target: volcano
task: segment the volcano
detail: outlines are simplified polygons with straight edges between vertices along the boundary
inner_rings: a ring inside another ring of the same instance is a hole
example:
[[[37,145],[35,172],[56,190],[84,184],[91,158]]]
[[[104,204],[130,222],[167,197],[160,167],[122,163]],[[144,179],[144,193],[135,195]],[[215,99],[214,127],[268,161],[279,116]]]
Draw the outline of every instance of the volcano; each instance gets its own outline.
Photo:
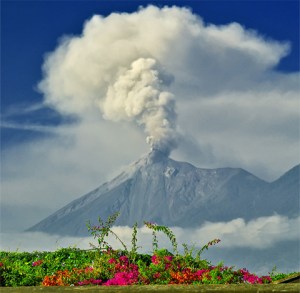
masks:
[[[105,183],[98,188],[75,200],[27,230],[28,231],[39,231],[54,234],[76,236],[84,236],[89,235],[85,224],[88,220],[96,224],[99,216],[104,219],[116,212],[121,212],[115,225],[126,226],[132,226],[136,221],[140,227],[144,221],[150,221],[162,225],[184,227],[196,227],[201,225],[206,221],[216,222],[221,221],[227,221],[237,218],[248,220],[263,216],[270,216],[274,214],[285,215],[289,217],[299,216],[299,165],[290,170],[276,181],[269,183],[240,168],[229,168],[207,169],[198,168],[188,163],[175,161],[163,153],[157,150],[153,150],[148,154],[130,165],[118,176],[111,181]]]

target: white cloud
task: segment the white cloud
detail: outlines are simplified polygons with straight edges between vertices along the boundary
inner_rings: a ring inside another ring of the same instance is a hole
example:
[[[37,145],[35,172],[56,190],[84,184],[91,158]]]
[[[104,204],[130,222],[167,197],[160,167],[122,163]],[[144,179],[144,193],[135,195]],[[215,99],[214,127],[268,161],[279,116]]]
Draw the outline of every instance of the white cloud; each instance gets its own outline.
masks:
[[[0,124],[1,129],[2,128],[14,129],[21,130],[26,130],[38,132],[49,133],[54,133],[56,132],[56,128],[51,126],[35,124],[28,124],[12,122],[4,121]]]
[[[2,175],[1,196],[2,203],[16,203],[20,204],[33,203],[50,208],[58,209],[62,205],[100,185],[105,179],[109,179],[116,174],[122,165],[134,159],[132,152],[141,153],[146,151],[144,139],[137,130],[126,124],[120,125],[104,121],[87,121],[78,125],[72,125],[58,128],[57,135],[51,137],[24,143],[20,146],[11,147],[2,151],[2,167],[4,171]]]
[[[185,125],[189,135],[193,137],[195,146],[200,147],[190,151],[186,144],[173,154],[188,161],[193,161],[196,165],[204,167],[221,167],[225,166],[242,167],[262,178],[268,180],[273,180],[298,163],[300,158],[299,145],[299,96],[297,91],[273,90],[261,90],[253,89],[246,92],[225,92],[206,99],[194,100],[187,103],[180,103],[179,125]],[[202,151],[203,155],[197,156]]]
[[[97,15],[86,21],[82,35],[65,37],[54,52],[49,54],[44,65],[44,79],[40,86],[45,94],[45,102],[62,114],[76,114],[81,118],[76,123],[58,126],[51,136],[11,146],[2,150],[1,203],[9,205],[14,203],[47,207],[50,213],[77,197],[86,193],[118,173],[119,168],[136,160],[148,150],[144,135],[139,126],[126,122],[115,123],[103,119],[97,105],[106,97],[108,87],[114,84],[117,78],[128,69],[133,61],[139,58],[154,58],[174,79],[167,89],[174,95],[178,117],[178,129],[182,135],[180,147],[171,155],[176,159],[187,160],[199,167],[242,167],[265,179],[273,180],[298,163],[300,156],[298,148],[299,142],[299,74],[278,73],[273,69],[289,51],[289,44],[263,38],[258,32],[251,31],[236,23],[220,26],[205,24],[200,17],[183,8],[158,8],[151,6],[131,14],[115,13],[105,18]],[[13,123],[7,126],[23,129],[28,128],[41,131],[49,129]],[[48,215],[40,212],[40,220]],[[41,106],[26,109],[35,110]],[[13,217],[6,221],[14,221]]]
[[[132,62],[140,58],[152,58],[158,61],[169,72],[175,76],[176,83],[180,84],[184,83],[187,88],[194,83],[205,92],[209,91],[219,91],[230,87],[239,88],[239,80],[245,86],[251,82],[259,80],[266,71],[277,64],[281,58],[288,54],[289,46],[285,43],[265,40],[255,32],[247,30],[237,23],[221,26],[205,25],[201,19],[186,9],[174,7],[160,9],[152,5],[135,13],[129,14],[113,14],[105,18],[95,15],[85,23],[82,35],[63,38],[57,49],[48,55],[44,65],[44,73],[45,77],[40,84],[40,89],[45,93],[47,102],[63,113],[76,113],[81,116],[85,116],[88,110],[95,107],[97,103],[105,98],[108,87],[114,83],[120,72],[129,67]],[[186,100],[187,96],[178,96],[175,98]]]
[[[192,242],[196,241],[204,236],[207,240],[208,237],[212,239],[217,238],[222,239],[222,247],[241,247],[258,248],[262,249],[273,246],[278,242],[285,240],[300,240],[300,234],[299,229],[300,221],[300,217],[293,219],[277,215],[269,217],[262,217],[246,222],[240,218],[228,222],[212,223],[207,223],[198,229],[189,234]]]
[[[219,239],[222,241],[217,245],[221,248],[235,248],[264,249],[271,248],[283,241],[300,241],[300,233],[298,228],[300,224],[300,217],[291,219],[278,215],[258,218],[247,222],[240,218],[232,220],[228,222],[220,222],[212,223],[208,222],[198,228],[189,229],[185,229],[178,227],[170,227],[175,235],[180,247],[183,243],[200,248],[213,239]],[[97,245],[97,241],[91,237],[67,237],[37,232],[26,232],[22,233],[1,233],[1,250],[9,250],[13,251],[17,249],[21,251],[48,250],[55,250],[61,247],[75,246],[76,247],[86,249],[90,247],[90,243]],[[138,245],[141,247],[140,252],[146,252],[150,253],[152,250],[152,231],[145,226],[138,229],[137,235]],[[127,226],[118,226],[111,228],[125,244],[129,249],[131,248],[132,228]],[[167,248],[172,252],[172,246],[168,238],[161,232],[157,232],[159,248]],[[108,243],[114,248],[123,248],[120,243],[112,234],[108,239]]]
[[[207,35],[214,41],[216,45],[222,46],[221,51],[225,48],[229,48],[239,50],[250,55],[253,59],[254,63],[255,62],[261,63],[262,66],[272,66],[276,65],[281,58],[287,54],[289,50],[289,46],[287,44],[283,45],[272,41],[268,41],[268,43],[258,34],[254,31],[245,29],[238,23],[232,23],[230,24],[221,26],[211,25],[208,26],[206,31]]]

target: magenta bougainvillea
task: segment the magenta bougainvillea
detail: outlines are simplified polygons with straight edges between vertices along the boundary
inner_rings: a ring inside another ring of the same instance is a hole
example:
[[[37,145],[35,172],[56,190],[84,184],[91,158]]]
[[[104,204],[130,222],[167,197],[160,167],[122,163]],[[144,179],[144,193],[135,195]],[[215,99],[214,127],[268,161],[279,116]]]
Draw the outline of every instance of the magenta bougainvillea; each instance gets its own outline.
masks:
[[[122,286],[138,284],[144,285],[151,284],[228,284],[237,283],[260,284],[270,283],[272,280],[270,276],[265,276],[259,277],[245,269],[235,270],[231,267],[221,266],[210,266],[201,269],[194,267],[190,267],[184,262],[184,258],[177,257],[172,255],[165,255],[153,254],[148,261],[139,260],[134,264],[127,256],[123,255],[116,257],[112,257],[107,260],[108,268],[114,277],[105,280],[99,274],[97,269],[91,266],[84,269],[74,269],[71,271],[59,271],[51,276],[45,276],[43,283],[44,286],[68,286],[72,285],[79,286],[93,285],[110,286]]]

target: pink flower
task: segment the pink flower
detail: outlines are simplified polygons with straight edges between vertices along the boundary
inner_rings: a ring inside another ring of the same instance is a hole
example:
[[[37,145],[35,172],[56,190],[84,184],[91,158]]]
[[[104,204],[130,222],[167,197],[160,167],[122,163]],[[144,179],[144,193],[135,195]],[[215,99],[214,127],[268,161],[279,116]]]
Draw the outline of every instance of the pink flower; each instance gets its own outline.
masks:
[[[92,272],[93,271],[93,267],[86,267],[85,269],[85,273]]]
[[[134,271],[126,272],[119,272],[115,274],[114,278],[113,278],[109,280],[106,283],[102,284],[106,286],[117,285],[121,286],[126,285],[132,285],[137,283],[138,281],[138,276],[139,274],[137,270],[132,270]]]
[[[160,262],[157,256],[155,255],[154,254],[151,258],[152,263],[155,264],[159,264]]]
[[[200,277],[205,273],[209,271],[210,270],[203,269],[202,270],[198,270],[195,274]]]
[[[264,284],[265,283],[271,283],[272,282],[272,278],[269,276],[262,276],[261,278]]]
[[[159,278],[161,277],[161,274],[158,272],[154,274],[153,277],[154,278],[158,279]]]
[[[121,256],[119,259],[120,261],[126,264],[128,263],[128,257],[126,256]]]
[[[210,246],[214,245],[220,242],[222,240],[218,239],[215,239],[211,241],[206,245]]]
[[[102,280],[100,279],[96,280],[92,280],[91,283],[95,285],[100,285],[102,282]]]
[[[171,262],[173,260],[173,256],[166,256],[163,258],[167,261]]]
[[[81,281],[76,284],[79,286],[89,285],[91,284],[95,285],[99,285],[103,282],[102,281],[101,279],[96,279],[90,278],[92,279],[86,279],[88,280]]]
[[[114,258],[112,258],[108,260],[108,263],[112,264],[117,262],[116,261]]]
[[[42,264],[43,262],[43,260],[38,260],[34,262],[33,261],[32,266],[38,266]]]
[[[271,278],[269,277],[261,277],[261,278],[253,274],[249,273],[249,271],[245,269],[241,269],[240,272],[242,273],[243,277],[243,281],[247,283],[254,284],[262,284],[267,282],[271,282]]]

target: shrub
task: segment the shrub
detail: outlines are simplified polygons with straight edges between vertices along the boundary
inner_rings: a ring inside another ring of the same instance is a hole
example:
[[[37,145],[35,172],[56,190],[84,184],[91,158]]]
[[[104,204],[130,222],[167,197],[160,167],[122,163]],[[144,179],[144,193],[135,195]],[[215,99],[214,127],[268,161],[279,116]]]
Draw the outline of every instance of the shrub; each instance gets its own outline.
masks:
[[[189,248],[187,244],[183,244],[184,254],[179,254],[177,241],[172,231],[167,227],[145,222],[146,226],[152,230],[153,240],[153,251],[151,255],[138,253],[137,240],[137,224],[133,225],[132,240],[132,247],[130,251],[118,236],[110,228],[115,222],[118,212],[104,222],[99,218],[99,226],[93,226],[88,222],[88,229],[97,240],[98,246],[91,250],[82,250],[74,248],[65,248],[52,252],[0,252],[0,286],[33,286],[37,285],[52,286],[76,286],[97,285],[108,286],[112,285],[157,284],[228,284],[237,283],[260,284],[269,283],[280,275],[272,272],[270,276],[259,277],[245,269],[236,270],[232,267],[226,267],[222,263],[213,267],[210,262],[200,257],[203,251],[220,242],[220,239],[214,239],[199,249]],[[168,237],[172,245],[173,253],[165,249],[159,249],[156,232],[162,232]],[[123,246],[123,250],[114,250],[105,239],[109,234],[113,234]]]
[[[65,248],[52,252],[6,252],[0,251],[0,260],[2,264],[0,272],[1,273],[0,278],[2,286],[31,286],[40,285],[45,275],[50,275],[57,271],[71,270],[74,268],[82,269],[90,265],[94,259],[95,251],[88,251],[72,248]]]

